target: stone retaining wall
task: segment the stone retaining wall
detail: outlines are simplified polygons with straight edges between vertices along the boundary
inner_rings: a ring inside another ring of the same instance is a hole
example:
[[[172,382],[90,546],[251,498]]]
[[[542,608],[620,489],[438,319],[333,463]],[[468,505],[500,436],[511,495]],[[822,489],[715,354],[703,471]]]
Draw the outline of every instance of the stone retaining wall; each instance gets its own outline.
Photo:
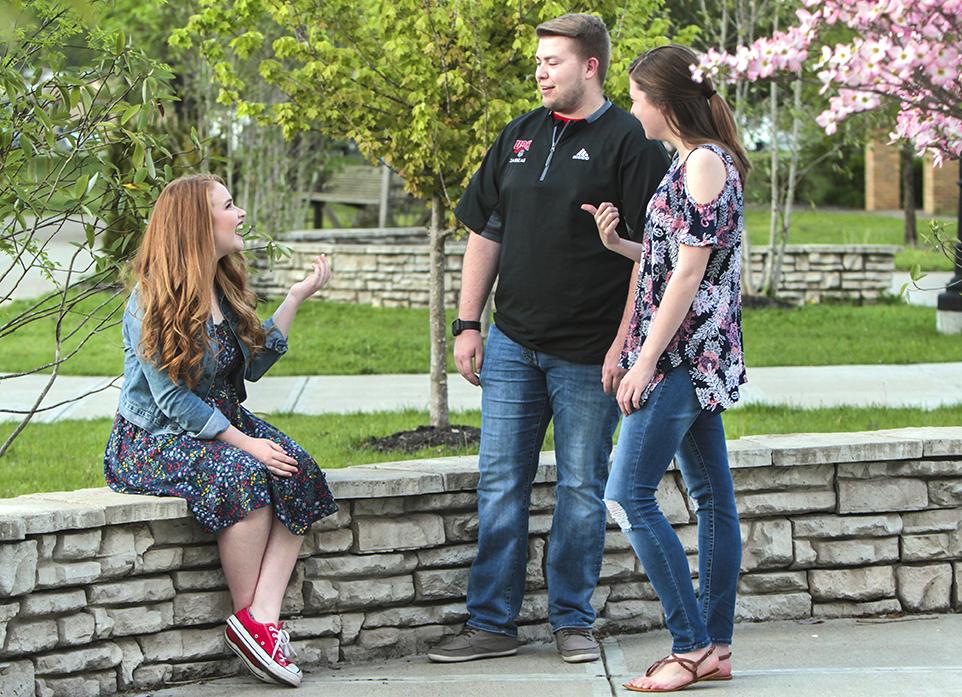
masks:
[[[0,692],[4,696],[83,697],[152,689],[171,682],[234,674],[240,667],[222,642],[223,620],[231,612],[213,538],[203,533],[178,499],[124,496],[102,488],[77,492],[38,494],[0,501]],[[745,547],[737,615],[740,621],[962,611],[962,428],[926,428],[857,433],[749,437],[729,443]],[[300,663],[308,667],[418,653],[461,627],[469,563],[475,554],[477,522],[475,512],[476,458],[464,457],[381,464],[331,471],[328,477],[343,509],[317,525],[309,534],[287,594],[284,610]],[[601,581],[593,599],[599,633],[644,631],[663,625],[659,603],[626,540],[610,521]],[[544,453],[532,493],[527,592],[520,620],[523,641],[549,640],[544,562],[553,505],[554,457]],[[680,535],[696,570],[694,515],[676,471],[667,473],[658,494],[662,507]]]
[[[798,303],[819,302],[826,299],[874,302],[890,291],[892,276],[895,270],[894,258],[900,247],[887,245],[835,245],[813,244],[787,246],[783,262],[782,277],[779,286],[779,297],[785,300]],[[753,248],[751,254],[752,268],[756,278],[760,278],[768,257],[768,250]]]
[[[263,260],[254,260],[255,289],[264,296],[284,295],[292,283],[302,279],[312,257],[322,253],[330,255],[334,274],[331,281],[318,297],[337,302],[368,304],[382,306],[427,307],[429,295],[429,264],[426,232],[420,228],[375,229],[301,231],[289,234],[282,240],[294,251],[292,256],[277,263],[269,270]],[[817,302],[823,299],[874,301],[889,291],[897,247],[880,245],[794,245],[786,248],[780,292],[783,298],[795,302]],[[445,278],[446,304],[456,307],[465,242],[452,240],[446,247]],[[757,277],[761,274],[767,254],[764,250],[752,250],[752,269]]]
[[[262,296],[283,296],[292,284],[304,278],[304,271],[310,267],[310,259],[319,254],[328,254],[333,272],[330,282],[316,297],[324,300],[389,307],[427,307],[429,303],[430,266],[427,232],[422,228],[386,228],[377,229],[315,230],[290,233],[281,241],[293,251],[292,256],[278,261],[270,270],[263,259],[253,258],[253,279],[254,289]],[[446,245],[445,278],[445,302],[447,307],[456,307],[460,285],[461,266],[466,245],[465,241],[449,241]]]

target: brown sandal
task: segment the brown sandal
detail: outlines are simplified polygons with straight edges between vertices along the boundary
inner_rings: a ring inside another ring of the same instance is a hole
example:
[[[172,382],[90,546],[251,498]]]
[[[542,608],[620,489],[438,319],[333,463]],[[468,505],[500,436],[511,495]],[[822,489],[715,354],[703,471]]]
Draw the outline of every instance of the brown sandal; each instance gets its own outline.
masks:
[[[704,675],[698,676],[698,667],[715,651],[713,646],[697,661],[679,657],[673,654],[657,661],[650,666],[645,673],[645,677],[649,677],[661,667],[670,663],[676,663],[692,674],[692,679],[673,688],[642,688],[634,686],[630,683],[623,684],[624,688],[630,691],[655,693],[672,692],[682,690],[702,680],[708,680],[718,672],[718,668]]]
[[[709,681],[729,681],[733,679],[731,672],[727,675],[712,675],[712,676],[703,678],[704,680]],[[719,656],[719,662],[730,659],[732,655],[730,651],[729,653]]]

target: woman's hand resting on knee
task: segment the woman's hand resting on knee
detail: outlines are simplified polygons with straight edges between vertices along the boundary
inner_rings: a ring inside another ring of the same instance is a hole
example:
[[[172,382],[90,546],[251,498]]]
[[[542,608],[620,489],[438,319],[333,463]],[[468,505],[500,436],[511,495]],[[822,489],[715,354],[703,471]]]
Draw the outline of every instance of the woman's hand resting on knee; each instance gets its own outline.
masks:
[[[274,475],[284,477],[289,477],[298,472],[297,461],[286,453],[280,445],[268,439],[249,437],[234,426],[231,426],[216,436],[218,439],[228,443],[248,453],[261,463]]]
[[[288,455],[280,445],[268,439],[260,438],[250,438],[241,448],[247,452],[260,462],[273,474],[283,477],[289,477],[298,472],[297,461]]]

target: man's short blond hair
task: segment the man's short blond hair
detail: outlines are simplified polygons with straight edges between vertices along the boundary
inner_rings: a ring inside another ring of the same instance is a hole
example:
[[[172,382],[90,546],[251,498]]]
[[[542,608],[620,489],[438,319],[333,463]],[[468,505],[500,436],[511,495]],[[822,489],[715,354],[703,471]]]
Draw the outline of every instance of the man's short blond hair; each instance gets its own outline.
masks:
[[[537,37],[556,36],[561,36],[573,39],[577,45],[579,54],[584,60],[593,57],[599,61],[598,70],[599,82],[603,85],[610,63],[611,47],[609,33],[603,21],[599,18],[593,15],[579,13],[570,13],[542,23],[536,27]]]

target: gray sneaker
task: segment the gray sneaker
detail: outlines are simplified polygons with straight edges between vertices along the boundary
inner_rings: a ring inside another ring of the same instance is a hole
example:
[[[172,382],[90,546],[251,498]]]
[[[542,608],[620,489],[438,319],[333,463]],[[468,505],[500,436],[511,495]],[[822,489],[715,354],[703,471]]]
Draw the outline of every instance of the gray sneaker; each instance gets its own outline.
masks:
[[[428,653],[428,658],[433,661],[451,663],[487,658],[515,655],[517,651],[518,641],[516,637],[484,631],[470,626],[465,626],[459,634],[440,644]]]
[[[599,645],[588,628],[562,628],[555,633],[557,648],[564,662],[575,663],[594,661],[600,659],[600,649]]]

